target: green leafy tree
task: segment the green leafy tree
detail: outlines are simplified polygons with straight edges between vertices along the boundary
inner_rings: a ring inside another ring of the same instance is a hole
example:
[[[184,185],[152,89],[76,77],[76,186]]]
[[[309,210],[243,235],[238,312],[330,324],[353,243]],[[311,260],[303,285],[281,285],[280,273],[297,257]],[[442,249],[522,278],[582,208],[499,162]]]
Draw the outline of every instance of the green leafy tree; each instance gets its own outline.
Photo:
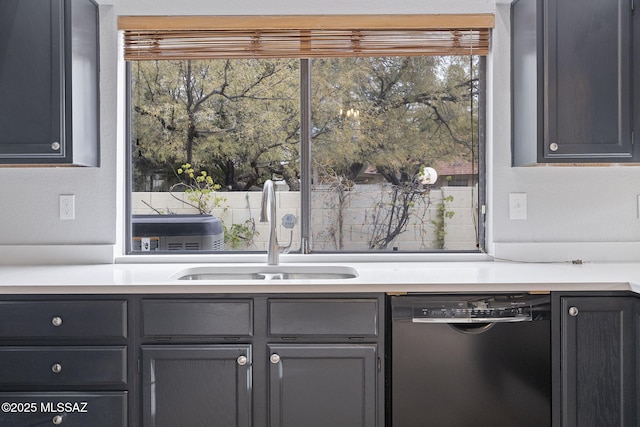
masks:
[[[143,187],[148,176],[159,173],[170,181],[174,178],[167,172],[176,168],[184,160],[198,168],[206,168],[225,189],[246,190],[258,185],[273,173],[287,177],[293,182],[299,173],[297,169],[299,121],[298,61],[285,60],[250,60],[228,61],[159,61],[137,62],[132,65],[134,126],[133,160],[137,175],[135,181],[137,189]]]
[[[312,157],[316,180],[328,182],[355,182],[364,170],[373,170],[391,186],[390,202],[379,203],[375,217],[381,221],[372,225],[371,248],[383,249],[404,230],[416,206],[428,206],[428,189],[419,183],[418,176],[423,166],[435,166],[438,161],[466,161],[476,165],[477,137],[475,133],[477,118],[477,57],[363,57],[359,58],[329,58],[312,60]],[[267,179],[275,177],[284,179],[292,190],[299,190],[300,92],[299,61],[286,59],[136,62],[132,64],[132,84],[134,190],[146,190],[157,175],[166,181],[167,190],[180,181],[172,172],[185,162],[200,170],[207,170],[212,180],[221,184],[221,191],[255,190]],[[340,187],[344,197],[352,184]]]
[[[316,171],[330,170],[347,180],[354,180],[366,168],[372,168],[391,186],[380,194],[382,198],[375,206],[368,229],[368,245],[370,249],[385,250],[401,234],[406,230],[411,218],[426,224],[422,214],[430,204],[429,187],[419,183],[420,172],[424,166],[435,166],[438,161],[468,161],[472,164],[476,163],[477,135],[473,134],[473,121],[477,121],[476,82],[477,65],[469,58],[445,57],[392,57],[386,58],[324,59],[313,62],[315,89],[313,109],[314,126],[313,157]],[[335,236],[342,236],[339,223],[333,226]],[[326,183],[336,182],[335,176],[327,176]],[[345,198],[342,190],[337,200]]]
[[[369,58],[316,60],[313,64],[315,88],[313,109],[314,125],[314,158],[321,165],[331,164],[345,176],[352,178],[367,165],[373,166],[388,182],[399,185],[418,173],[421,167],[437,160],[463,160],[475,161],[474,154],[476,137],[471,137],[472,121],[477,115],[477,102],[472,105],[471,101],[476,95],[468,58],[448,57],[393,57],[389,58]],[[357,112],[356,116],[343,114],[351,110]]]

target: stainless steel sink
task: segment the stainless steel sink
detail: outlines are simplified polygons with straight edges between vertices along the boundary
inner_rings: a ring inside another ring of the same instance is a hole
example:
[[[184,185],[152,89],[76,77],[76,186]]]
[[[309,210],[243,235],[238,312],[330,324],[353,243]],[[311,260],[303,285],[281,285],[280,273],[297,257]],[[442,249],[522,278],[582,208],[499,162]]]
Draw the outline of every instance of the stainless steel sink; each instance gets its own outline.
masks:
[[[177,280],[206,280],[213,281],[236,280],[254,281],[255,280],[265,281],[280,280],[339,280],[350,279],[358,277],[357,271],[353,268],[341,266],[249,266],[227,267],[210,267],[198,267],[185,270],[177,275]]]

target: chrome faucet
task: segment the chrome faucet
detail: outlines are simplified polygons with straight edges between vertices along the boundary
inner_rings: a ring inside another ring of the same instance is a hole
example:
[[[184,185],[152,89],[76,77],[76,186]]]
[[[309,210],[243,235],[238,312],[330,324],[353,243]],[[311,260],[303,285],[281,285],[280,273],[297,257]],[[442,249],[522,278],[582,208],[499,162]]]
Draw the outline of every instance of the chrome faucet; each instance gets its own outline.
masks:
[[[291,240],[287,246],[280,246],[277,240],[276,227],[276,202],[274,184],[272,180],[265,180],[263,187],[261,209],[259,220],[262,222],[269,222],[269,238],[267,252],[267,265],[278,265],[280,252],[287,254],[291,247]]]

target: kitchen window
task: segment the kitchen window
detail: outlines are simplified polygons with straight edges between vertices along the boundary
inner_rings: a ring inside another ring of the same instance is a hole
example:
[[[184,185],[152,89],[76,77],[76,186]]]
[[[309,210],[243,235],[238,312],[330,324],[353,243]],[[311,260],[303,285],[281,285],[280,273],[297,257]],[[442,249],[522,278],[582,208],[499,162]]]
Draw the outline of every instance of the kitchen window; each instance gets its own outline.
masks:
[[[343,252],[472,252],[483,246],[484,154],[484,67],[493,15],[413,15],[383,16],[231,17],[121,17],[119,25],[124,30],[129,89],[129,253],[265,252],[269,230],[258,218],[263,182],[272,180],[276,186],[278,238],[281,243],[291,242],[293,253]]]

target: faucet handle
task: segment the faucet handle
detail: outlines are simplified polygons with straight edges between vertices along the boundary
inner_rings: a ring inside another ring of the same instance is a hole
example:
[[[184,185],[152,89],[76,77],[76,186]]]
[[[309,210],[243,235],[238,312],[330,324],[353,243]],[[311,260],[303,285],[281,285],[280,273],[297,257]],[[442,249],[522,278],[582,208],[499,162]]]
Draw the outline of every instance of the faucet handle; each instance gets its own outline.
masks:
[[[292,244],[293,238],[293,230],[291,230],[290,233],[290,238],[289,243],[285,246],[279,246],[278,248],[279,252],[283,254],[287,254],[290,252]]]

